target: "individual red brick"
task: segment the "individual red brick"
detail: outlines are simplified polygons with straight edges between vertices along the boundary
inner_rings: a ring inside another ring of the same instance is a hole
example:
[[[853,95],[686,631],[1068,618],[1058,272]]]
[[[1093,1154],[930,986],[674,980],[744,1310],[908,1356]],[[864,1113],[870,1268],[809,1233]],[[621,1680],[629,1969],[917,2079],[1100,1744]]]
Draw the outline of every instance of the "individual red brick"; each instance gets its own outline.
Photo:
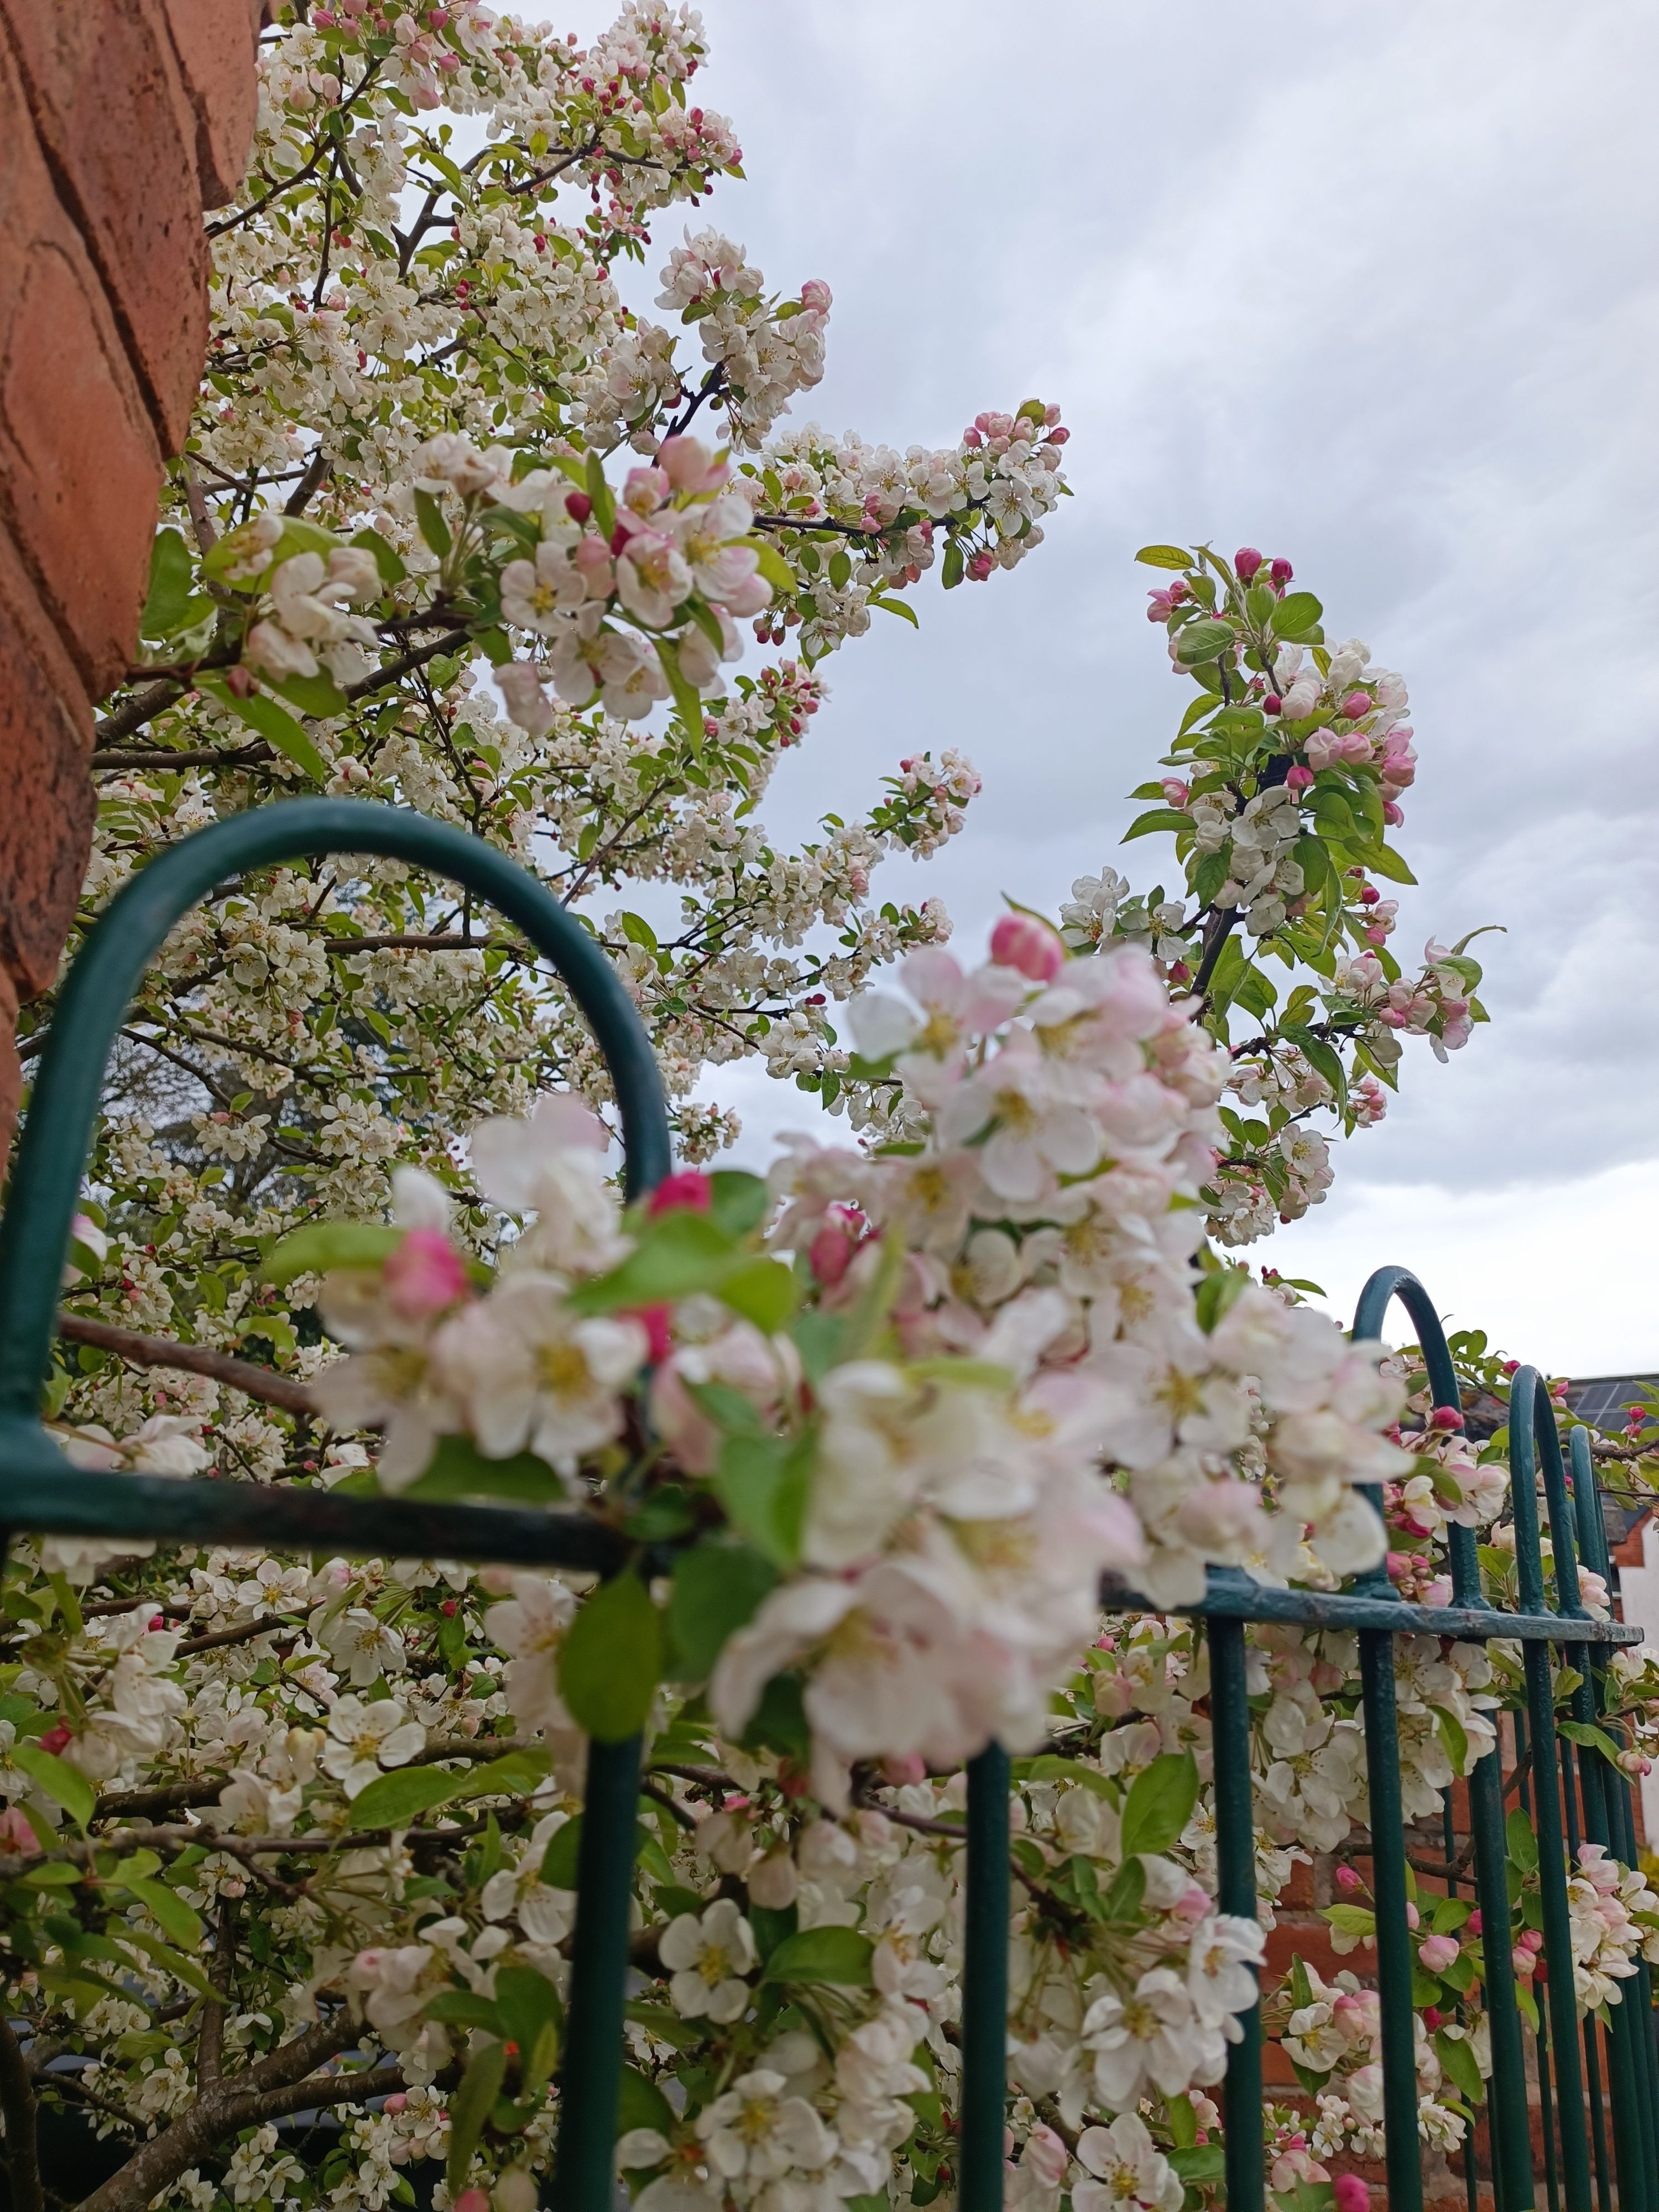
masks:
[[[36,235],[21,251],[0,231],[0,311],[8,324],[0,343],[0,505],[93,697],[102,697],[120,681],[131,657],[148,570],[163,466],[152,430],[132,391],[90,271],[69,241]]]
[[[203,206],[215,209],[232,200],[243,178],[257,116],[258,101],[254,61],[262,7],[250,9],[235,0],[163,0],[173,52],[195,119],[197,165]]]
[[[17,1001],[45,992],[56,978],[62,946],[74,916],[90,851],[95,803],[88,767],[94,717],[77,677],[53,629],[42,615],[13,548],[0,537],[0,1144],[3,1144],[16,1103],[16,1063],[11,1047]]]
[[[41,5],[39,0],[0,0],[0,19],[9,37],[40,140],[63,202],[81,230],[97,265],[167,451],[177,452],[185,440],[206,344],[208,254],[201,219],[196,118],[179,76],[160,0],[100,0],[100,4]]]

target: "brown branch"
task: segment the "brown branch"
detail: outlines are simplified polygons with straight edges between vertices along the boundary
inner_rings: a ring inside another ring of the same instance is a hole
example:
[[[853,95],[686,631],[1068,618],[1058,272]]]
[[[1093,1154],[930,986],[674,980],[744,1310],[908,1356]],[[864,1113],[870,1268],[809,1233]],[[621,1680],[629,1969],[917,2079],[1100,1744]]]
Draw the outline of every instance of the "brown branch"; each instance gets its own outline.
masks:
[[[393,933],[352,938],[332,938],[325,941],[325,949],[334,957],[345,957],[368,951],[398,949],[438,951],[475,950],[523,953],[523,945],[509,941],[447,933],[423,934]]]
[[[129,1819],[185,1809],[216,1802],[231,1778],[228,1771],[149,1790],[118,1792],[101,1796],[94,1803],[92,1819],[94,1824],[109,1820]],[[193,1829],[186,1832],[200,1839],[200,1832]]]
[[[311,2028],[225,2084],[218,2094],[201,2099],[160,2134],[146,2142],[118,2172],[83,2200],[79,2212],[144,2212],[150,2202],[228,2135],[261,2120],[319,2104],[380,2093],[367,2086],[374,2077],[365,2073],[350,2089],[340,2086],[352,2077],[331,2076],[317,2082],[303,2081],[306,2094],[295,2101],[293,2091],[315,2067],[349,2046],[360,2031],[343,2012]],[[43,2212],[38,2196],[31,2212]]]
[[[301,515],[311,499],[331,471],[331,462],[320,445],[307,465],[295,489],[284,506],[283,514],[291,516]]]
[[[150,684],[136,692],[121,706],[95,725],[94,740],[100,746],[107,745],[131,736],[184,694],[184,686],[169,679]],[[93,764],[98,766],[99,754],[94,751]]]
[[[317,1407],[308,1387],[263,1365],[200,1346],[139,1334],[60,1310],[57,1325],[59,1336],[108,1352],[135,1365],[172,1369],[201,1375],[295,1414],[313,1414]]]
[[[255,1639],[259,1637],[278,1632],[296,1635],[301,1632],[295,1625],[277,1616],[264,1616],[238,1626],[184,1640],[178,1647],[178,1656],[192,1655]]]
[[[206,748],[172,750],[158,747],[139,751],[94,750],[89,764],[94,772],[142,771],[155,768],[164,771],[198,767],[231,768],[265,764],[276,757],[273,747],[259,743],[232,751]]]
[[[37,2121],[38,2103],[34,2085],[20,2045],[9,2022],[0,2015],[0,2114],[4,2115],[5,2160],[10,2186],[10,2198],[15,2212],[46,2212],[40,2164]]]

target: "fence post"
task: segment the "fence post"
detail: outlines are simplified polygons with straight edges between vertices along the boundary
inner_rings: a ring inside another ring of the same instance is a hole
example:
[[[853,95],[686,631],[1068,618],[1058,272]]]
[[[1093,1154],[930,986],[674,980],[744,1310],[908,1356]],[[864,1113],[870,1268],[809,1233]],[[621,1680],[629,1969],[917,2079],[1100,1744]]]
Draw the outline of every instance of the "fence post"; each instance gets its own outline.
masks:
[[[1210,1664],[1210,1704],[1218,1842],[1218,1905],[1223,1912],[1253,1920],[1257,1906],[1249,1748],[1250,1726],[1243,1620],[1216,1615],[1206,1621]],[[1264,2203],[1263,2089],[1260,1999],[1237,2018],[1243,2034],[1229,2052],[1224,2089],[1224,2198],[1230,2212],[1261,2212]]]
[[[994,1743],[970,1762],[968,1771],[967,1857],[964,1936],[963,2051],[957,2203],[961,2212],[1001,2212],[1004,2200],[1004,2137],[1006,2069],[1008,1962],[1011,1916],[1009,1759],[1000,1747]]]

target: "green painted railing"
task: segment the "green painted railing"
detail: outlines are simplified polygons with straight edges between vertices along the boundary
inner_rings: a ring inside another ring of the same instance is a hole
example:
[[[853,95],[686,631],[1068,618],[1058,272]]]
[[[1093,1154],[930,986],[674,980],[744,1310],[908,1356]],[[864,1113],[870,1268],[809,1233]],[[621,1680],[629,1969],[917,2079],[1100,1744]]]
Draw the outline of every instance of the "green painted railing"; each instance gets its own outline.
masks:
[[[1580,1603],[1577,1559],[1605,1577],[1608,1566],[1599,1492],[1583,1432],[1573,1433],[1569,1480],[1550,1398],[1536,1370],[1514,1377],[1510,1422],[1520,1609],[1504,1613],[1484,1604],[1473,1532],[1451,1528],[1452,1603],[1431,1608],[1399,1602],[1381,1568],[1342,1595],[1262,1589],[1237,1570],[1212,1570],[1204,1601],[1182,1609],[1207,1621],[1221,1910],[1249,1917],[1256,1911],[1244,1624],[1278,1620],[1358,1634],[1369,1779],[1390,2212],[1419,2212],[1423,2202],[1404,1831],[1395,1727],[1393,1638],[1518,1638],[1524,1650],[1528,1711],[1516,1724],[1516,1786],[1539,1841],[1547,2006],[1535,2036],[1524,2028],[1511,1970],[1502,1744],[1469,1778],[1468,1802],[1494,2068],[1484,2121],[1488,2181],[1478,2176],[1475,2130],[1464,2144],[1468,2203],[1516,2212],[1535,2206],[1528,2076],[1538,2090],[1547,2212],[1659,2211],[1659,2087],[1648,1968],[1640,1966],[1607,2025],[1576,2018],[1567,1893],[1570,1853],[1589,1840],[1635,1863],[1631,1786],[1604,1757],[1557,1734],[1550,1667],[1552,1646],[1583,1679],[1573,1696],[1577,1720],[1601,1722],[1601,1673],[1612,1648],[1641,1641],[1638,1629],[1591,1620]],[[60,1279],[109,1053],[143,974],[171,928],[215,885],[249,870],[338,852],[394,857],[460,883],[514,921],[571,989],[608,1061],[622,1121],[629,1194],[649,1190],[671,1165],[666,1115],[650,1042],[602,949],[540,884],[481,841],[417,815],[356,801],[289,803],[232,819],[185,840],[147,866],[114,900],[73,966],[44,1053],[0,1230],[0,1524],[9,1529],[258,1547],[614,1570],[621,1557],[602,1528],[576,1514],[342,1497],[335,1493],[82,1472],[70,1466],[39,1420]],[[554,2200],[562,2212],[609,2212],[614,2202],[613,2136],[622,2057],[631,1862],[641,1747],[637,1741],[590,1749]],[[1003,2203],[1010,1838],[1008,1762],[993,1746],[969,1770],[960,2212],[998,2212]],[[1260,2212],[1265,2202],[1260,2008],[1243,2014],[1224,2081],[1225,2193],[1230,2212]],[[1434,1306],[1413,1276],[1394,1267],[1374,1275],[1359,1299],[1354,1335],[1376,1339],[1395,1298],[1412,1321],[1437,1406],[1458,1407],[1456,1378]],[[1554,1567],[1553,1604],[1545,1589],[1534,1485],[1540,1467]],[[1108,1591],[1110,1611],[1156,1610],[1132,1592]]]

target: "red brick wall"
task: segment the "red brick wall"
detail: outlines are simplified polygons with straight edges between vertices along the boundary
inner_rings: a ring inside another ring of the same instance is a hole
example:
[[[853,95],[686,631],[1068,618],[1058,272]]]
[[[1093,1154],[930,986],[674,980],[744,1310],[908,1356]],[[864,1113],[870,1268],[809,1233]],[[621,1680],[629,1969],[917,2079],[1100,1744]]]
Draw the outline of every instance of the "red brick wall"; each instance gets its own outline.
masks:
[[[52,984],[88,854],[94,805],[88,769],[94,706],[121,678],[133,653],[165,459],[181,447],[206,345],[208,258],[201,210],[226,203],[239,184],[257,110],[253,65],[260,0],[0,0],[0,1146],[9,1138],[18,1100],[15,1005]]]

